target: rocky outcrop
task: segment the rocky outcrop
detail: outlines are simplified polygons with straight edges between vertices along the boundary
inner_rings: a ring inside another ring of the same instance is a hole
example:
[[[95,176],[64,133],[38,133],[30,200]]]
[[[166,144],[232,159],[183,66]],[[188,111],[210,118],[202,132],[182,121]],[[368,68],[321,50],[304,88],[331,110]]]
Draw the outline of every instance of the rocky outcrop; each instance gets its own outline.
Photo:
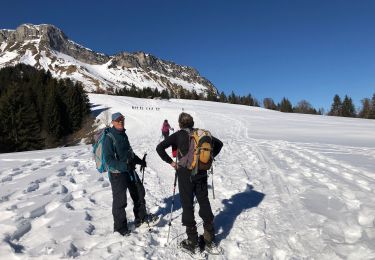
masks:
[[[47,24],[37,25],[25,24],[20,26],[14,31],[4,30],[0,30],[0,39],[6,40],[7,42],[12,43],[28,41],[33,40],[40,40],[39,45],[40,49],[44,49],[48,48],[68,55],[73,57],[78,60],[90,64],[102,64],[108,62],[110,58],[105,55],[97,53],[81,46],[69,40],[67,36],[58,28],[52,25]]]
[[[54,76],[63,77],[69,77],[73,79],[88,79],[88,84],[93,85],[87,91],[91,91],[96,88],[107,89],[121,88],[125,86],[135,85],[141,88],[148,84],[154,87],[166,88],[172,91],[177,88],[189,86],[193,89],[197,88],[197,92],[207,92],[217,93],[216,89],[211,82],[200,76],[198,71],[191,67],[179,65],[169,61],[162,60],[152,55],[141,52],[130,53],[126,52],[122,52],[113,56],[98,53],[82,46],[72,41],[65,35],[63,31],[53,25],[45,24],[40,25],[24,24],[13,30],[0,30],[0,44],[5,47],[0,48],[0,67],[12,65],[22,62],[32,65],[38,68],[42,68],[50,70]],[[104,66],[98,71],[104,75],[98,75],[98,72],[93,74],[92,69],[84,64]],[[66,58],[58,56],[58,52],[67,55],[74,59],[63,60]],[[11,58],[8,60],[2,60],[1,56]],[[125,73],[134,73],[128,78]],[[109,73],[102,72],[107,69]],[[15,58],[14,53],[19,53]]]

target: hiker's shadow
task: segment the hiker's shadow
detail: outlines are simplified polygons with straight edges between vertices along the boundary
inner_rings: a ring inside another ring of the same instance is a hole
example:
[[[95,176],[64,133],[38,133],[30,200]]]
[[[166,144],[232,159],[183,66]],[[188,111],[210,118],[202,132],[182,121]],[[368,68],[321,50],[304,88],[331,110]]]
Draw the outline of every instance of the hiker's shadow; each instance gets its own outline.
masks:
[[[216,237],[217,242],[219,242],[227,237],[233,227],[234,223],[236,219],[244,210],[252,208],[258,206],[264,198],[265,194],[253,190],[253,186],[248,184],[245,191],[234,195],[229,199],[224,199],[222,202],[225,207],[215,218],[215,227],[217,230],[218,234]]]
[[[159,224],[161,226],[165,226],[163,225],[168,224],[169,219],[169,215],[171,212],[171,208],[173,201],[173,196],[169,196],[171,197],[165,198],[163,199],[162,203],[164,203],[164,205],[163,207],[159,207],[158,209],[154,214],[157,216],[162,216],[162,218]],[[173,212],[177,211],[182,208],[181,207],[180,198],[179,193],[176,193],[174,199]],[[172,220],[173,220],[179,217],[175,214],[174,213]]]

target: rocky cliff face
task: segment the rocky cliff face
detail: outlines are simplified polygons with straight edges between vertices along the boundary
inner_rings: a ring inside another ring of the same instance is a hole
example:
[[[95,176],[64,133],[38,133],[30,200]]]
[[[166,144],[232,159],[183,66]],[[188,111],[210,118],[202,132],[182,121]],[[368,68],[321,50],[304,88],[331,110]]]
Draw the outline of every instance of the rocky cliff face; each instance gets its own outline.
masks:
[[[25,24],[20,26],[15,30],[0,30],[0,67],[14,65],[21,62],[50,71],[54,77],[69,78],[83,83],[87,91],[95,91],[99,89],[106,92],[112,92],[116,89],[134,85],[139,88],[149,87],[161,90],[166,89],[175,92],[181,88],[198,91],[196,93],[218,92],[211,82],[199,75],[198,71],[193,68],[162,60],[152,55],[142,52],[130,53],[124,52],[111,56],[95,52],[72,41],[58,28],[52,25],[37,25]]]

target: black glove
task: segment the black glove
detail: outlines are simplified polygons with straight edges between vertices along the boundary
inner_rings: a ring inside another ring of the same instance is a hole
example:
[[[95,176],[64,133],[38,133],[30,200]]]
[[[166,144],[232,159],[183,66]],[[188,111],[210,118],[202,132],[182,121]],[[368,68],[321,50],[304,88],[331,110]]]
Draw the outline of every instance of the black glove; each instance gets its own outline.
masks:
[[[141,168],[143,168],[147,167],[147,165],[145,155],[143,159],[140,159],[135,153],[132,161],[135,166],[137,164],[141,166]]]
[[[143,168],[147,167],[146,158],[143,158],[139,164],[141,165],[141,168]]]
[[[135,153],[132,160],[132,161],[134,165],[138,164],[141,165],[142,161]]]

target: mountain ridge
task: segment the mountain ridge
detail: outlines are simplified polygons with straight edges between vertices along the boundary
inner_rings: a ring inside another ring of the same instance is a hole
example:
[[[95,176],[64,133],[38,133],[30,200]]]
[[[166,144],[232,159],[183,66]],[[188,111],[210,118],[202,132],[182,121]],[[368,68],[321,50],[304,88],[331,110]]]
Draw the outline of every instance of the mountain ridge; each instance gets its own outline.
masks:
[[[12,66],[21,63],[29,64],[39,69],[49,70],[55,78],[69,78],[83,83],[86,91],[91,92],[98,92],[113,93],[116,89],[129,88],[134,85],[138,88],[150,87],[160,90],[166,89],[177,95],[184,90],[195,91],[199,94],[213,93],[218,94],[216,87],[208,80],[200,75],[195,68],[178,64],[158,58],[153,55],[140,51],[132,53],[124,51],[113,55],[109,55],[96,52],[79,44],[68,38],[64,32],[56,26],[48,24],[35,25],[31,24],[22,24],[14,30],[4,29],[0,31],[0,67]]]

